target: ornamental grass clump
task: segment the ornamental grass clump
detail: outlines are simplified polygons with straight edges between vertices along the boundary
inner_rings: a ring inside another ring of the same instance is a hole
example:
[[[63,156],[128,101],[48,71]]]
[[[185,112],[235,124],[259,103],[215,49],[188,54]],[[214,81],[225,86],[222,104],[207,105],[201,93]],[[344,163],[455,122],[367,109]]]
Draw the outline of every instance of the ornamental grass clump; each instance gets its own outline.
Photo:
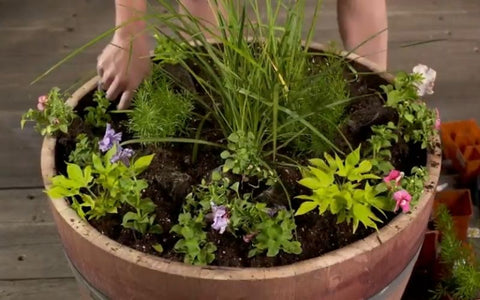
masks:
[[[314,27],[321,1],[317,2],[312,22],[303,36],[305,1],[271,1],[249,0],[240,5],[231,1],[212,1],[225,9],[217,15],[219,27],[206,26],[187,12],[178,13],[169,1],[158,0],[167,11],[145,17],[160,44],[154,53],[154,73],[139,86],[130,110],[113,111],[99,91],[92,106],[67,119],[61,131],[48,129],[61,114],[49,110],[49,102],[42,98],[38,111],[28,113],[26,118],[36,120],[42,132],[60,137],[57,147],[60,164],[48,192],[52,198],[66,197],[79,216],[99,228],[107,224],[113,228],[108,236],[129,245],[137,245],[147,237],[149,242],[142,251],[198,265],[211,264],[244,267],[260,267],[286,264],[318,256],[343,245],[363,238],[387,223],[398,213],[408,213],[413,210],[424,189],[426,174],[425,161],[408,159],[412,152],[432,150],[439,117],[420,100],[422,93],[431,93],[433,72],[419,68],[426,73],[401,73],[391,85],[384,81],[382,86],[368,86],[366,76],[379,76],[370,72],[358,71],[359,64],[332,50],[319,50],[312,46]],[[362,106],[368,118],[367,123],[360,123],[355,110]],[[72,118],[76,118],[85,132],[77,134],[78,128],[70,128]],[[381,109],[390,112],[372,124]],[[74,111],[62,102],[64,112]],[[352,86],[359,85],[358,90],[351,94]]]

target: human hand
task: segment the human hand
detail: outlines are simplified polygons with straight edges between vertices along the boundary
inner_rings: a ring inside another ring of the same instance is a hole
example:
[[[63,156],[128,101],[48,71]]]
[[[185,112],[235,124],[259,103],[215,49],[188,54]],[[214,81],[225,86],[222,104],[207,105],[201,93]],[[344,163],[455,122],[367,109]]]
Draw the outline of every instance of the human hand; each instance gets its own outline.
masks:
[[[110,44],[108,44],[100,55],[97,60],[97,71],[100,77],[100,86],[106,91],[106,97],[112,101],[116,99],[120,96],[120,101],[118,105],[118,109],[125,109],[129,106],[135,90],[146,76],[148,75],[151,69],[151,62],[149,56],[149,46],[148,37],[142,34],[138,36],[132,37],[132,35],[116,32]]]

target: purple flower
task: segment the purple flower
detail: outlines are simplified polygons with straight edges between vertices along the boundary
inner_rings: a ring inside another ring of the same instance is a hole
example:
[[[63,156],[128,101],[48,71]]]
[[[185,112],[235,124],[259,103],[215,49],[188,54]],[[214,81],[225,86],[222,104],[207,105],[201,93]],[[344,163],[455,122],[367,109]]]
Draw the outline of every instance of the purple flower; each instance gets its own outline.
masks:
[[[266,212],[269,216],[273,218],[277,213],[277,212],[281,210],[285,210],[286,208],[285,206],[281,205],[276,205],[272,208],[266,208]]]
[[[133,156],[134,152],[132,149],[127,148],[123,149],[121,146],[117,145],[117,151],[113,157],[111,159],[111,163],[115,163],[115,162],[119,161],[123,162],[128,168],[130,165],[129,157],[130,158]]]
[[[213,218],[213,224],[211,225],[213,229],[219,231],[220,235],[224,233],[228,225],[229,221],[228,215],[226,207],[222,205],[218,206],[213,203],[211,203]]]
[[[117,133],[112,129],[110,124],[107,123],[106,130],[105,134],[103,138],[99,143],[99,147],[102,152],[105,152],[112,148],[115,144],[118,144],[121,140],[122,136],[121,132]],[[121,147],[117,152],[121,150]]]

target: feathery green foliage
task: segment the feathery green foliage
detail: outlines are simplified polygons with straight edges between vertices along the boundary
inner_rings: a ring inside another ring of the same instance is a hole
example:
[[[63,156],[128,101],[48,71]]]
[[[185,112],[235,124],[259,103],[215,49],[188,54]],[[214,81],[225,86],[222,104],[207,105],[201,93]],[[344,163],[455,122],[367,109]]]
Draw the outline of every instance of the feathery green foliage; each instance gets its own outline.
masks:
[[[448,268],[450,272],[446,272],[445,275],[432,293],[433,293],[432,299],[443,299],[443,297],[449,295],[456,299],[464,300],[475,299],[479,295],[480,289],[480,265],[478,261],[473,259],[470,249],[466,247],[462,243],[456,236],[453,219],[445,205],[441,204],[437,209],[435,216],[435,226],[442,234],[442,239],[440,243],[440,258],[443,264]]]
[[[187,120],[190,118],[193,108],[193,95],[185,91],[179,92],[175,91],[171,83],[162,72],[154,72],[151,78],[145,80],[139,88],[135,96],[133,103],[133,109],[130,113],[129,128],[136,138],[144,140],[144,143],[148,143],[148,139],[157,138],[163,138],[176,136],[186,129]]]

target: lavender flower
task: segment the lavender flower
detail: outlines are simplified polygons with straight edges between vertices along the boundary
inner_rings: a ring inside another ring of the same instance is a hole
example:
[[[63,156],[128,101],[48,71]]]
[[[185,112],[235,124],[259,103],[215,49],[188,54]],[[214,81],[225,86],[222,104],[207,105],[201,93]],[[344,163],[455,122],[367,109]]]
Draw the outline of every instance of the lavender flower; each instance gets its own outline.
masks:
[[[134,152],[132,149],[127,148],[123,149],[122,147],[118,145],[117,148],[117,152],[113,156],[111,159],[111,163],[116,163],[114,162],[120,161],[126,165],[128,168],[130,165],[129,157],[130,158],[133,156]]]
[[[285,206],[281,205],[276,205],[272,208],[266,208],[266,212],[269,216],[273,218],[277,213],[277,212],[281,210],[285,210],[286,208]]]
[[[99,147],[102,152],[105,152],[112,148],[115,144],[119,145],[118,144],[121,140],[122,136],[121,132],[117,133],[112,129],[110,124],[107,123],[106,130],[105,134],[103,138],[99,143]],[[120,147],[117,151],[117,153],[122,150]]]
[[[222,205],[218,206],[213,203],[211,203],[213,218],[213,224],[211,225],[213,229],[219,231],[220,235],[224,233],[228,225],[229,221],[228,215],[226,207]]]

